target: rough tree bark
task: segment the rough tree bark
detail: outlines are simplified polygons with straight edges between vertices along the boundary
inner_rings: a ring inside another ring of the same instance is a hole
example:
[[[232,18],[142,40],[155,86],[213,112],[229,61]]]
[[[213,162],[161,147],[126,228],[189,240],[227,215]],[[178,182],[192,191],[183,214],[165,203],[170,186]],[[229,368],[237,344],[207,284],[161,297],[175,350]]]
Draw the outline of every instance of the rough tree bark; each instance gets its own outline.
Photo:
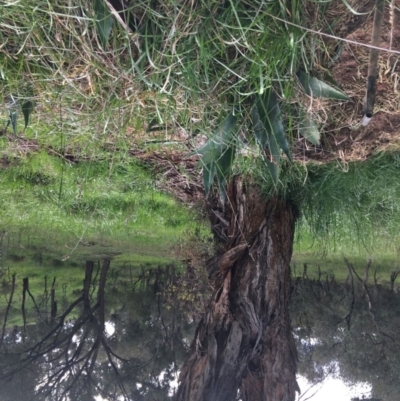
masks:
[[[188,358],[181,371],[176,401],[232,401],[237,399],[239,388],[242,401],[293,401],[298,387],[296,380],[297,355],[289,318],[290,278],[290,262],[292,251],[296,211],[288,202],[276,198],[264,199],[255,186],[244,184],[242,177],[235,177],[228,188],[227,199],[224,209],[215,202],[210,208],[210,216],[215,235],[221,244],[221,252],[207,263],[208,273],[214,287],[213,296],[197,329]]]

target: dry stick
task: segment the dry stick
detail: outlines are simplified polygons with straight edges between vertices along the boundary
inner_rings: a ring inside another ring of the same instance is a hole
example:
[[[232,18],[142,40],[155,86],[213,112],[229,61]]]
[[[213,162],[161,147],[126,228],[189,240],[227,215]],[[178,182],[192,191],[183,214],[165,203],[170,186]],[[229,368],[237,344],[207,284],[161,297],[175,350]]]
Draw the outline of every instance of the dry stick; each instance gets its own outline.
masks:
[[[395,0],[391,0],[390,7],[390,16],[389,20],[391,27],[390,36],[389,49],[392,49],[393,34],[394,30],[395,18]]]
[[[45,284],[44,292],[45,308],[46,318],[46,322],[48,319],[48,298],[47,281],[47,275],[45,275],[44,280],[44,286]]]
[[[0,343],[3,342],[6,326],[8,318],[9,311],[11,306],[13,296],[15,288],[15,281],[16,275],[15,272],[12,276],[12,284],[10,296],[7,307],[4,319],[1,338]]]
[[[364,282],[365,286],[368,282],[369,275],[369,271],[372,261],[371,259],[368,259],[364,272],[363,284]]]
[[[57,312],[57,302],[55,299],[55,288],[52,288],[51,291],[51,320],[52,322],[55,320]]]
[[[362,125],[365,126],[369,123],[373,115],[374,104],[375,102],[378,72],[378,68],[379,50],[376,48],[379,46],[383,21],[384,0],[377,0],[374,18],[372,36],[372,46],[377,47],[375,48],[371,48],[370,53],[367,87],[366,92],[366,96],[364,101]]]

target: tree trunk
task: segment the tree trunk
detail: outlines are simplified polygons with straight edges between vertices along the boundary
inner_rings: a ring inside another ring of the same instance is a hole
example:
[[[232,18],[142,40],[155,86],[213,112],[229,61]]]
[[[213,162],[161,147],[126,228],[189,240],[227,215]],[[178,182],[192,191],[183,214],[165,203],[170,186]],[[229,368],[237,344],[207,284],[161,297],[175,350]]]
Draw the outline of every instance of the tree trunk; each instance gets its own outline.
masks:
[[[290,204],[277,198],[264,199],[255,186],[244,184],[241,177],[235,177],[228,188],[226,204],[224,209],[214,201],[214,205],[210,207],[210,217],[216,237],[221,244],[221,252],[207,263],[208,273],[214,287],[213,296],[197,329],[188,358],[181,371],[179,388],[176,397],[176,401],[232,401],[237,399],[239,388],[242,401],[293,401],[298,388],[296,377],[297,355],[289,318],[290,278],[290,262],[292,251],[296,213]]]

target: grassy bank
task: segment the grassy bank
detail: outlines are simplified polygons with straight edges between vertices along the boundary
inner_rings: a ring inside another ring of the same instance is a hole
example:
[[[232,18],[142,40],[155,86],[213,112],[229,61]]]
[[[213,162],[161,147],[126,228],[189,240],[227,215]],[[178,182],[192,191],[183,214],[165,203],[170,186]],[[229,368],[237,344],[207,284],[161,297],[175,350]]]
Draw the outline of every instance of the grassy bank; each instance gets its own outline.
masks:
[[[95,255],[107,255],[108,248],[116,256],[123,251],[122,261],[128,253],[140,259],[137,264],[152,256],[157,263],[162,258],[172,258],[171,247],[186,230],[201,224],[196,213],[174,200],[171,196],[155,188],[155,177],[133,159],[117,155],[110,159],[77,163],[71,163],[43,152],[35,152],[13,160],[2,171],[0,182],[3,204],[0,214],[0,229],[4,231],[3,242],[9,244],[15,249],[19,247],[47,248],[48,253],[59,259],[95,257]]]
[[[104,153],[102,158],[73,163],[41,150],[17,156],[11,148],[15,142],[2,140],[3,164],[1,169],[0,190],[2,197],[2,207],[0,213],[0,279],[1,291],[0,312],[4,314],[11,288],[12,275],[16,273],[16,288],[8,325],[21,324],[21,305],[22,279],[29,276],[30,290],[38,302],[44,301],[45,276],[49,292],[54,278],[57,299],[61,303],[67,303],[76,298],[82,287],[85,260],[99,260],[106,257],[112,259],[112,271],[111,278],[116,277],[131,280],[138,276],[141,269],[177,262],[174,247],[189,229],[207,233],[207,225],[202,222],[197,212],[177,201],[170,195],[156,188],[156,177],[153,172],[132,158],[126,158],[116,153]],[[28,314],[33,305],[29,298],[27,302]]]

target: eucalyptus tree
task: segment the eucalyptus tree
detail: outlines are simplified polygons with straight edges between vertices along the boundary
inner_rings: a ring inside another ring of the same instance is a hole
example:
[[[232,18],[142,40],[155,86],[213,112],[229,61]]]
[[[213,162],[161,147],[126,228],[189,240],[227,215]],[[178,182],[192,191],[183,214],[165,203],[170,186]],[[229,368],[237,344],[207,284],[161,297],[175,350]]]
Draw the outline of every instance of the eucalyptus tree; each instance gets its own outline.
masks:
[[[195,152],[201,156],[199,163],[202,167],[209,214],[218,252],[207,264],[206,268],[214,290],[213,296],[197,329],[190,355],[182,369],[177,400],[234,400],[239,389],[242,400],[285,401],[294,400],[299,387],[296,381],[297,355],[289,317],[289,304],[291,288],[290,267],[296,219],[299,213],[295,192],[297,183],[295,178],[290,177],[292,162],[290,147],[277,89],[272,86],[261,94],[252,97],[250,102],[251,124],[247,129],[252,134],[261,163],[255,164],[264,172],[264,178],[269,184],[268,190],[255,177],[258,173],[245,174],[239,170],[234,171],[236,152],[241,146],[236,129],[240,111],[236,110],[228,115],[208,142]],[[297,76],[305,93],[314,97],[324,97],[348,100],[347,96],[314,77],[299,70]],[[305,118],[302,122],[304,130],[312,140],[318,140],[318,130],[313,122]],[[212,192],[215,179],[217,185]]]

